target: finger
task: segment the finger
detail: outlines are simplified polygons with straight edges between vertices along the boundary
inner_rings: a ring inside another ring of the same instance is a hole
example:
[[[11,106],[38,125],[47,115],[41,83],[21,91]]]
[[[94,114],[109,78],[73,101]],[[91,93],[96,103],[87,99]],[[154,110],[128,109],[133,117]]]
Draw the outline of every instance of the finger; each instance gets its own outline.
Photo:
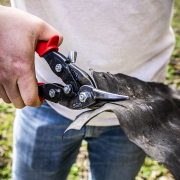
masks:
[[[31,72],[31,73],[29,72],[25,75],[27,76],[23,76],[18,79],[18,85],[20,93],[24,103],[26,106],[37,107],[41,106],[43,103],[43,101],[40,101],[38,94],[38,88],[36,79],[35,74],[36,73]]]
[[[3,100],[3,101],[7,103],[11,103],[10,99],[8,97],[4,88],[2,84],[0,84],[0,96]]]
[[[18,86],[16,82],[16,81],[9,83],[5,85],[4,86],[6,92],[8,97],[13,104],[17,109],[21,109],[25,107],[25,105],[22,98],[18,88]]]
[[[61,33],[51,26],[45,22],[43,20],[43,24],[42,22],[40,33],[39,36],[39,40],[48,41],[52,36],[57,35],[59,36],[59,40],[58,45],[59,46],[61,45],[63,41],[63,37]]]

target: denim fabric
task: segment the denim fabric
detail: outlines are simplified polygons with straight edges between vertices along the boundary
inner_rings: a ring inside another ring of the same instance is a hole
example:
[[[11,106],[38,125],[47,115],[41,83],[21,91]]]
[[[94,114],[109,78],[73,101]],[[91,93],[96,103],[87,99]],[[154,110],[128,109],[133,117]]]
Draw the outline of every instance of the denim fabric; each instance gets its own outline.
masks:
[[[89,180],[133,180],[138,172],[145,158],[145,153],[138,147],[127,139],[120,126],[86,126],[79,131],[74,130],[68,131],[65,135],[63,140],[62,138],[62,134],[72,121],[62,116],[55,111],[45,102],[42,106],[37,108],[26,107],[21,110],[17,110],[14,125],[14,138],[13,161],[13,180],[66,180],[71,167],[77,157],[82,140],[85,139],[88,143],[88,148],[90,164],[90,169]]]

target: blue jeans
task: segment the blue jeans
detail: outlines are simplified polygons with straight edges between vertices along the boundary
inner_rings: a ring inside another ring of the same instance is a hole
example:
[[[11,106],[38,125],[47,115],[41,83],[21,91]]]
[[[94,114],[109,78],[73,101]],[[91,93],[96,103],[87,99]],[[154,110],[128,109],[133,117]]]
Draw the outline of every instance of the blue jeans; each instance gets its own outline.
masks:
[[[133,180],[137,174],[144,161],[145,153],[138,147],[127,139],[120,126],[108,126],[104,127],[90,126],[86,126],[79,131],[73,130],[68,131],[62,140],[62,134],[72,121],[62,116],[55,111],[45,102],[42,106],[37,108],[25,107],[24,109],[16,111],[16,116],[14,126],[14,138],[13,161],[13,171],[12,169],[13,180],[66,180],[71,167],[77,157],[82,140],[85,139],[88,143],[88,148],[90,164],[90,171],[89,180]]]

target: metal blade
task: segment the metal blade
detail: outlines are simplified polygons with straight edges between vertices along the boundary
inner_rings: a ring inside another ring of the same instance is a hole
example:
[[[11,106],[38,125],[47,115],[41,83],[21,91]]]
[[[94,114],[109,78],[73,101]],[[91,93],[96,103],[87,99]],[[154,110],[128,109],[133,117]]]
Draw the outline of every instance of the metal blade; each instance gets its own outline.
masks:
[[[124,100],[122,99],[126,100],[129,99],[129,96],[120,95],[111,93],[104,91],[94,88],[93,89],[93,96],[95,100]]]

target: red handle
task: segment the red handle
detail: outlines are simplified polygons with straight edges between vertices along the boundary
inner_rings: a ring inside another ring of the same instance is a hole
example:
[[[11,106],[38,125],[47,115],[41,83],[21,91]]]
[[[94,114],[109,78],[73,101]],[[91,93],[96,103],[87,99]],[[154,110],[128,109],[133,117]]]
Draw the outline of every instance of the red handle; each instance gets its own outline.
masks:
[[[39,41],[36,48],[36,51],[39,55],[41,57],[46,53],[51,50],[54,49],[57,51],[58,51],[58,47],[57,46],[59,41],[59,37],[60,36],[56,35],[52,37],[51,37],[48,42],[44,41]]]
[[[38,82],[37,81],[37,85],[42,85],[46,83]],[[39,99],[42,101],[46,100],[45,99],[39,96]]]

